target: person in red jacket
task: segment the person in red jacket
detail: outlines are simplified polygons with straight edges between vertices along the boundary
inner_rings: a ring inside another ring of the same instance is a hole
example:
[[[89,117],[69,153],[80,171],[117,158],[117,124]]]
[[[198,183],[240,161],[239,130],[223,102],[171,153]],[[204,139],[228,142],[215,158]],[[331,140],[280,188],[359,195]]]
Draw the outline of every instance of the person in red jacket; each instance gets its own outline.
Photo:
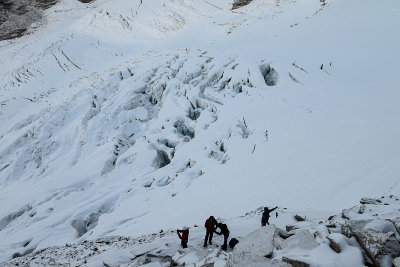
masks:
[[[216,228],[218,222],[216,220],[213,216],[210,216],[205,222],[206,234],[203,247],[207,247],[207,240],[209,244],[212,245],[212,240],[213,234]]]
[[[181,230],[177,229],[177,232],[178,236],[181,240],[182,249],[183,248],[187,248],[188,239],[189,235],[189,228],[187,227],[185,227]]]

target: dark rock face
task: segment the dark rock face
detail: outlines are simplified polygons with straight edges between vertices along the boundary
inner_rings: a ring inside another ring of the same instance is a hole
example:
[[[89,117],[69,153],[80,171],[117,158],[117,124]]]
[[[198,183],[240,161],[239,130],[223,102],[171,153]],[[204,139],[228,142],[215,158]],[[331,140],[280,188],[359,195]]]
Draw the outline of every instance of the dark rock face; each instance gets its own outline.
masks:
[[[30,0],[32,1],[24,0],[4,0],[0,2],[0,41],[14,38],[21,37],[34,22],[36,22],[42,18],[42,11],[49,8],[55,4],[56,4],[58,0]]]
[[[23,36],[27,31],[30,26],[34,23],[42,19],[43,15],[42,16],[43,11],[51,7],[56,4],[59,0],[0,0],[0,41],[5,40],[17,38]],[[77,0],[83,3],[89,3],[95,0]]]
[[[344,234],[350,235],[355,237],[363,249],[375,266],[389,267],[392,266],[392,262],[393,258],[400,256],[400,243],[396,236],[398,234],[396,229],[392,222],[388,220],[356,220],[354,221],[349,221],[343,226]]]

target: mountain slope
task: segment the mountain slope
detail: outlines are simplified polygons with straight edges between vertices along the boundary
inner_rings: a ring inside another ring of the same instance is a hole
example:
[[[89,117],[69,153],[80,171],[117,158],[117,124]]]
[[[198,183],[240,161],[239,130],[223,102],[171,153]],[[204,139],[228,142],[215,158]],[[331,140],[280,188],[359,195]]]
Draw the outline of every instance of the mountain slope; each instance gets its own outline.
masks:
[[[355,203],[363,196],[379,197],[384,194],[399,194],[400,153],[398,141],[400,132],[397,78],[400,40],[398,33],[400,5],[393,0],[384,5],[372,0],[292,1],[255,0],[245,7],[233,10],[229,0],[207,1],[103,1],[86,4],[64,0],[46,11],[47,25],[22,38],[0,43],[1,84],[0,171],[0,217],[0,259],[6,260],[16,253],[22,254],[50,246],[110,235],[138,236],[177,226],[199,224],[211,214],[224,218],[236,217],[261,205],[276,205],[298,210],[314,218],[329,215]]]

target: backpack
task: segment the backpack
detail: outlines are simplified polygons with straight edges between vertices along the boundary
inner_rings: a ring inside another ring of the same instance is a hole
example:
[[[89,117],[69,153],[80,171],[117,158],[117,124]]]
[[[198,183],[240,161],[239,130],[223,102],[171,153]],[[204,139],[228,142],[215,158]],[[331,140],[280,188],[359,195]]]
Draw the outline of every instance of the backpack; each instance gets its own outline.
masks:
[[[232,238],[229,242],[229,246],[232,250],[239,242],[236,238]]]

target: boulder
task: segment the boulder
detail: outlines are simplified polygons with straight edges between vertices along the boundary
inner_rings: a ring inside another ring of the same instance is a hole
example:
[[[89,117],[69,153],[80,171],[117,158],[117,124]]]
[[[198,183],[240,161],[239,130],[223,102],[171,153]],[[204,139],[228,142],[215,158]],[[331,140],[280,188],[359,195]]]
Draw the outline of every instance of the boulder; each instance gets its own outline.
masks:
[[[283,241],[281,245],[282,249],[298,248],[303,249],[312,249],[318,247],[319,243],[315,241],[315,240],[312,234],[307,230],[303,230],[296,232],[295,235],[289,237]]]
[[[374,220],[362,220],[348,221],[344,227],[345,231],[355,237],[364,251],[372,261],[375,266],[381,267],[391,267],[393,257],[400,256],[400,243],[396,236],[396,229],[392,222],[388,220],[382,220],[378,219]]]
[[[396,267],[400,267],[400,257],[396,257],[398,258],[393,259],[393,266]]]
[[[306,220],[305,217],[298,215],[296,215],[294,216],[295,220],[300,221],[305,221]]]
[[[272,256],[274,248],[274,238],[277,232],[277,228],[273,225],[267,225],[269,226],[262,227],[253,232],[248,235],[236,245],[228,261],[228,266],[249,266],[248,264],[264,266],[271,261],[266,257]]]
[[[289,238],[289,237],[294,235],[294,233],[288,233],[288,232],[278,228],[277,231],[278,234],[280,238],[285,239]]]
[[[341,251],[341,249],[338,243],[337,243],[332,239],[328,237],[326,238],[328,239],[330,243],[329,245],[331,248],[333,250],[338,253],[342,252]]]

